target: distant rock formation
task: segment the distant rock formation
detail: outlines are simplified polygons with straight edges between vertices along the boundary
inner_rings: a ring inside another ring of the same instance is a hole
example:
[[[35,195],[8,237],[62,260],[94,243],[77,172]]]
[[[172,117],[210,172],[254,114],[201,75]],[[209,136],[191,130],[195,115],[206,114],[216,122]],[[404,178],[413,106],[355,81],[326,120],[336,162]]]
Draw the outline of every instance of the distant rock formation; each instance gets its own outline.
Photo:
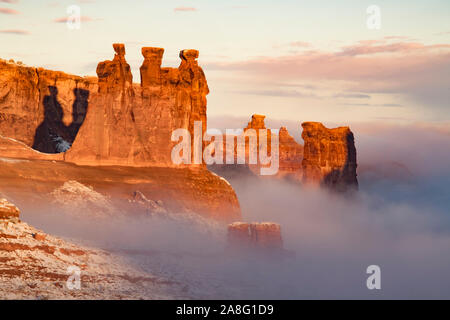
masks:
[[[344,191],[358,189],[358,184],[356,170],[357,166],[356,157],[356,151],[353,134],[348,127],[341,127],[333,129],[328,129],[320,123],[314,122],[306,122],[302,124],[303,130],[302,137],[305,141],[304,148],[304,157],[302,162],[303,172],[303,182],[315,184],[327,187],[337,191]]]
[[[295,141],[295,139],[290,135],[288,131],[285,127],[281,127],[279,131],[279,154],[280,158],[279,165],[279,177],[285,177],[290,178],[296,181],[300,181],[303,175],[302,170],[303,150],[303,146]]]
[[[195,121],[202,121],[202,130],[206,133],[206,96],[209,92],[205,75],[197,60],[200,53],[196,50],[184,50],[180,52],[181,63],[178,68],[160,68],[164,49],[148,47],[142,49],[144,61],[141,67],[141,84],[134,84],[130,67],[125,58],[126,51],[124,44],[113,44],[115,54],[113,59],[98,63],[97,77],[79,77],[58,72],[28,67],[0,60],[0,156],[23,159],[54,160],[73,163],[83,166],[113,166],[150,168],[148,178],[136,177],[133,181],[143,184],[150,183],[163,193],[165,205],[171,199],[171,210],[188,211],[227,221],[233,220],[241,216],[239,205],[235,192],[229,184],[207,170],[204,165],[178,165],[173,163],[171,157],[172,148],[179,142],[170,140],[175,129],[186,129],[191,133],[193,146],[194,126]],[[61,165],[62,176],[67,176],[67,180],[58,183],[78,178],[73,172],[73,167]],[[2,170],[2,179],[20,180],[23,175],[19,172],[17,177],[12,177],[11,172]],[[37,176],[28,176],[29,183],[36,183]],[[130,170],[130,175],[138,172]]]
[[[74,244],[62,239],[44,233],[25,223],[19,221],[19,209],[4,199],[0,199],[0,299],[28,299],[122,299],[126,297],[132,299],[159,299],[169,297],[183,299],[189,298],[183,290],[184,284],[174,282],[167,278],[155,275],[132,266],[122,257],[113,253]],[[79,276],[81,290],[70,290],[78,287],[75,275]],[[168,296],[167,292],[174,292]]]
[[[248,124],[246,128],[247,129],[256,129],[254,130],[262,129],[266,129],[265,122],[265,118],[267,117],[263,115],[253,114],[251,120]]]
[[[264,223],[255,223],[235,222],[235,223],[228,225],[228,248],[236,250],[245,250],[249,249],[266,251],[275,250],[283,251],[283,243],[281,233],[281,228],[279,224],[266,222]]]

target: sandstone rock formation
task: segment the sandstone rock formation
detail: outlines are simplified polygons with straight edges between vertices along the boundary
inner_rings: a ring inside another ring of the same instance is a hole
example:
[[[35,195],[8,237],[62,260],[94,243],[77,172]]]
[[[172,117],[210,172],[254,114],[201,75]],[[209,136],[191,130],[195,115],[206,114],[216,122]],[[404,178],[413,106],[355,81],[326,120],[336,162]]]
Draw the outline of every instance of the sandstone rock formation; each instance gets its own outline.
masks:
[[[164,207],[169,213],[181,215],[190,214],[227,223],[238,220],[242,218],[239,202],[235,192],[226,180],[212,173],[205,168],[187,168],[141,167],[101,166],[80,166],[62,161],[21,160],[0,158],[0,191],[12,198],[16,199],[17,205],[28,212],[34,212],[35,208],[47,207],[49,203],[59,210],[69,211],[74,218],[88,216],[101,218],[116,215],[116,210],[128,215],[137,214],[129,204],[130,196],[138,189],[148,199],[160,200],[164,203]]]
[[[267,118],[263,115],[253,114],[251,120],[248,124],[246,128],[247,129],[256,129],[254,130],[262,129],[266,129],[265,122],[265,118]]]
[[[319,185],[338,191],[354,190],[358,188],[357,174],[356,151],[353,134],[348,127],[344,127],[333,129],[327,129],[321,123],[307,122],[302,124],[303,128],[302,136],[304,140],[304,146],[296,142],[285,127],[281,127],[278,133],[279,149],[279,169],[275,177],[287,179],[302,183]],[[252,178],[260,175],[260,168],[265,166],[258,162],[255,166],[250,164],[249,151],[249,143],[253,136],[247,133],[253,128],[258,151],[260,153],[262,140],[259,134],[260,130],[266,130],[264,115],[253,115],[251,120],[244,129],[245,145],[238,143],[238,136],[232,136],[227,142],[227,136],[223,138],[223,146],[226,155],[223,160],[224,165],[211,165],[210,169],[232,181],[243,177]],[[268,130],[267,145],[268,152],[271,153],[270,145],[276,132],[275,130]],[[238,153],[242,151],[245,155],[245,165],[238,163]],[[227,157],[235,160],[233,164],[226,164]],[[252,175],[247,174],[243,168],[244,166]]]
[[[303,175],[302,170],[303,150],[303,146],[295,141],[295,139],[290,135],[288,131],[285,127],[281,127],[279,131],[279,155],[280,159],[279,164],[279,170],[278,177],[286,177],[293,180],[297,181],[301,181]]]
[[[0,60],[0,157],[40,160],[53,160],[80,165],[96,166],[149,167],[143,179],[141,171],[129,169],[132,189],[138,186],[136,182],[144,184],[143,191],[148,189],[147,184],[152,184],[166,204],[170,202],[170,210],[195,212],[207,216],[229,221],[240,217],[240,210],[236,195],[230,185],[208,171],[204,165],[177,165],[172,162],[171,150],[179,141],[171,141],[172,132],[177,129],[186,129],[191,133],[193,146],[194,122],[202,121],[202,130],[206,133],[206,96],[209,91],[204,73],[197,61],[199,54],[198,50],[184,50],[180,52],[181,62],[179,68],[161,68],[163,48],[142,48],[144,59],[141,69],[141,85],[133,84],[131,69],[125,58],[125,48],[123,44],[113,44],[115,55],[112,61],[99,62],[97,69],[98,78],[83,78],[59,72],[33,68]],[[37,174],[24,175],[16,170],[18,164],[14,169],[18,177],[12,177],[10,172],[2,170],[2,179],[20,180],[26,175],[30,185],[42,183]],[[58,185],[78,178],[73,167],[61,164],[60,179]],[[87,169],[90,177],[96,176]],[[39,162],[38,167],[46,165]],[[51,167],[58,167],[52,162]],[[95,178],[90,185],[95,185]]]
[[[337,191],[344,191],[358,188],[358,184],[356,170],[357,166],[356,159],[356,151],[353,134],[348,127],[343,127],[332,129],[328,129],[320,123],[314,122],[306,122],[302,124],[303,130],[302,136],[305,142],[304,147],[304,156],[302,164],[303,170],[303,181],[306,183],[312,183],[327,187]]]
[[[243,249],[245,250],[249,249],[256,250],[283,250],[283,244],[280,225],[275,223],[252,223],[236,222],[228,226],[228,244],[229,248],[239,250]]]
[[[227,178],[235,176],[234,172],[239,172],[239,176],[242,176],[243,171],[240,167],[245,166],[254,176],[260,176],[262,167],[269,167],[271,164],[262,164],[260,158],[260,153],[265,153],[270,157],[272,154],[272,148],[276,142],[275,135],[278,135],[278,171],[274,176],[270,175],[267,177],[285,178],[297,181],[302,181],[302,175],[303,146],[297,143],[284,126],[278,131],[266,128],[264,115],[254,114],[247,126],[243,131],[241,139],[237,136],[223,136],[223,144],[224,156],[223,161],[224,165],[216,165],[210,166],[210,169]],[[252,163],[250,155],[251,150],[250,145],[253,140],[255,145],[256,157]],[[245,164],[238,163],[238,157],[240,153],[245,154]],[[233,160],[232,164],[227,163],[227,158]],[[260,129],[263,132],[263,136],[260,135]],[[240,141],[245,142],[245,145],[238,142]]]
[[[16,140],[43,153],[66,153],[63,157],[66,161],[89,165],[164,166],[175,166],[171,159],[171,149],[177,142],[171,141],[172,131],[182,128],[189,130],[193,137],[194,121],[201,121],[203,132],[206,132],[206,96],[209,91],[204,73],[197,61],[199,54],[198,50],[184,50],[180,52],[181,62],[179,68],[160,68],[164,49],[147,47],[142,49],[144,60],[141,69],[141,86],[133,85],[131,69],[125,58],[125,48],[123,44],[114,44],[115,55],[113,60],[99,63],[97,69],[98,79],[77,77],[63,73],[19,65],[0,60],[0,136]]]
[[[3,198],[1,199],[0,200],[0,222],[19,222],[19,218],[20,212],[18,208],[14,205],[7,201],[7,200]]]
[[[69,75],[62,72],[51,71],[40,68],[28,67],[0,60],[0,135],[17,140],[39,151],[50,153],[60,152],[65,149],[57,146],[62,144],[66,146],[72,143],[87,112],[87,102],[89,98],[89,93],[97,90],[96,80],[92,78],[85,78]]]
[[[99,89],[99,93],[115,93],[124,94],[124,90],[125,91],[131,88],[133,83],[131,69],[129,65],[125,59],[125,46],[122,44],[113,44],[113,46],[115,53],[114,59],[112,61],[108,61],[100,62],[97,67],[98,83]]]
[[[3,198],[0,202],[0,299],[147,299],[189,298],[183,290],[186,284],[177,283],[161,276],[156,276],[150,272],[145,272],[132,266],[122,257],[113,253],[97,249],[80,246],[44,233],[25,223],[19,221],[18,209]],[[80,289],[69,290],[68,284],[76,286],[74,275],[78,272],[80,279]]]

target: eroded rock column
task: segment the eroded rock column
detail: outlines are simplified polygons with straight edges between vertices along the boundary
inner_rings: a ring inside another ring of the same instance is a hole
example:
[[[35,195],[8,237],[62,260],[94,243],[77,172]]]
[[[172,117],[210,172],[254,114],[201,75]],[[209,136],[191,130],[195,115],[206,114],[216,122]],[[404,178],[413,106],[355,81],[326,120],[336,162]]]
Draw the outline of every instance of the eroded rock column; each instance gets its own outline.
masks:
[[[314,184],[328,187],[333,190],[340,191],[354,190],[358,188],[358,184],[356,170],[357,166],[356,155],[356,150],[354,142],[354,136],[349,127],[341,127],[333,129],[329,129],[317,122],[307,122],[302,124],[303,130],[302,137],[304,140],[304,158],[302,162],[303,172],[303,182],[310,184]]]

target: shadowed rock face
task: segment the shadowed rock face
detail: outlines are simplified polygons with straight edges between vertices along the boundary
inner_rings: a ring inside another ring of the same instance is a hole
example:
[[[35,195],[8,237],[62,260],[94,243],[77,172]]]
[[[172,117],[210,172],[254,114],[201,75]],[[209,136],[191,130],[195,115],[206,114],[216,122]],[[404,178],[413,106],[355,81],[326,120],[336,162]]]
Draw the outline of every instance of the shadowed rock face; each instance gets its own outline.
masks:
[[[0,222],[5,222],[9,221],[14,222],[18,222],[20,213],[19,209],[14,205],[9,202],[5,199],[0,199]]]
[[[302,137],[305,141],[304,148],[304,158],[302,162],[303,170],[303,181],[306,183],[318,184],[332,189],[338,191],[345,191],[358,188],[358,184],[356,170],[357,166],[356,157],[356,151],[353,134],[348,127],[341,127],[333,129],[328,129],[320,123],[314,122],[307,122],[302,124],[303,130]]]

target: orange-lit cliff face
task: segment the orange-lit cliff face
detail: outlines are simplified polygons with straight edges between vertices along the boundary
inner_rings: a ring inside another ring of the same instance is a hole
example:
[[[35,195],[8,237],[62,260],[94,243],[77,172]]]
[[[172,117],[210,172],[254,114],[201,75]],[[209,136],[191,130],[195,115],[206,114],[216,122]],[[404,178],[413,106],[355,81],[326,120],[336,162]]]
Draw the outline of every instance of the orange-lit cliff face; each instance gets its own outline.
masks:
[[[172,132],[177,129],[187,129],[193,137],[194,121],[202,121],[202,130],[206,132],[206,96],[209,92],[205,76],[197,61],[199,53],[195,50],[183,50],[180,54],[181,62],[179,68],[161,68],[163,48],[142,48],[144,59],[141,69],[141,85],[133,84],[130,68],[125,58],[125,47],[121,44],[114,44],[115,55],[113,60],[99,63],[97,70],[98,78],[83,78],[62,73],[28,67],[0,61],[0,156],[39,160],[56,160],[64,162],[58,164],[43,162],[29,163],[27,168],[17,166],[0,172],[10,180],[9,190],[24,191],[45,183],[37,172],[24,178],[20,171],[46,170],[46,166],[57,169],[56,176],[46,177],[51,183],[62,184],[65,180],[89,178],[91,184],[103,187],[108,183],[112,189],[115,184],[122,185],[123,177],[118,175],[119,169],[107,168],[102,171],[63,164],[73,163],[95,167],[104,166],[117,166],[128,167],[121,172],[129,175],[127,183],[132,182],[131,189],[127,188],[130,194],[136,191],[146,192],[147,198],[176,203],[172,210],[195,212],[221,220],[232,221],[241,216],[238,200],[231,186],[224,180],[208,171],[203,165],[191,166],[180,166],[173,163],[171,157],[172,147],[179,142],[171,142]],[[141,184],[138,189],[132,186],[137,183]],[[147,168],[143,171],[132,167]],[[13,171],[18,176],[10,176]],[[156,192],[156,198],[151,195]]]
[[[304,146],[296,142],[285,127],[281,127],[277,133],[273,130],[267,129],[265,125],[265,115],[253,115],[247,126],[243,131],[241,141],[245,141],[245,145],[238,142],[240,135],[223,138],[223,146],[226,155],[223,160],[224,165],[214,165],[209,168],[228,178],[241,177],[246,170],[253,175],[260,176],[261,168],[269,166],[261,164],[259,156],[260,152],[266,152],[264,144],[267,144],[267,153],[271,154],[278,138],[278,169],[276,173],[267,177],[281,178],[309,185],[315,185],[328,188],[337,191],[344,191],[357,189],[358,185],[356,171],[356,151],[353,134],[348,127],[329,129],[325,127],[320,123],[308,122],[302,124],[303,132]],[[251,164],[251,158],[250,154],[252,138],[257,150],[257,164]],[[239,154],[245,155],[245,165],[238,163]],[[234,159],[234,163],[226,163],[227,158]],[[266,132],[266,136],[261,136],[260,132]]]

